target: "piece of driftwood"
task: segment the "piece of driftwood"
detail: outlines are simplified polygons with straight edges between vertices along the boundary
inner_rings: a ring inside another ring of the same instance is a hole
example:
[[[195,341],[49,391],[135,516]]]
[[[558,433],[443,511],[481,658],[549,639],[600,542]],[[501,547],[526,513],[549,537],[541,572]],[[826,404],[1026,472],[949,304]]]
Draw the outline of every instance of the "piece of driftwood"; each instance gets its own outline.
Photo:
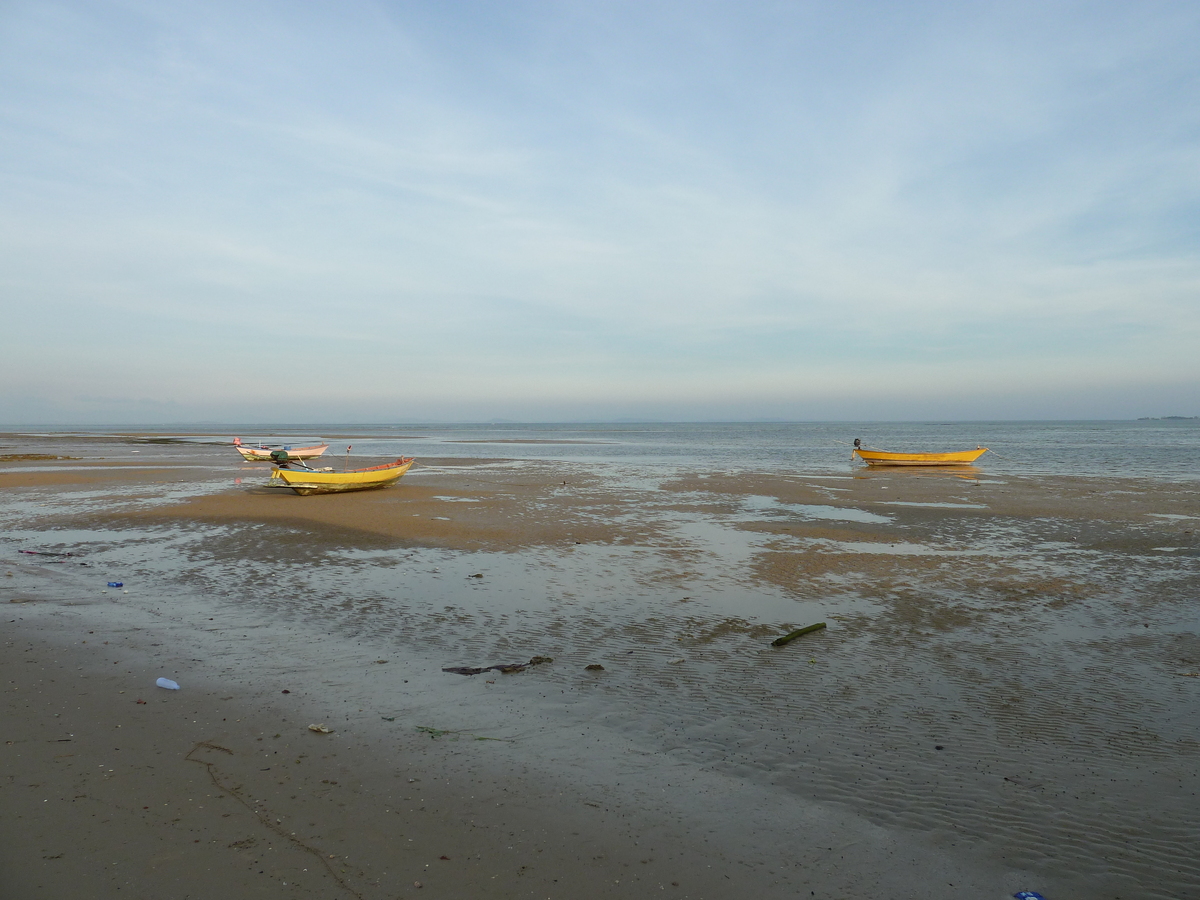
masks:
[[[799,637],[805,634],[826,628],[826,622],[819,622],[793,631],[772,641],[772,646],[782,646]]]
[[[443,672],[472,676],[494,670],[507,674],[512,674],[524,671],[526,667],[554,662],[552,657],[534,656],[526,663],[518,663],[500,664],[483,667],[475,667],[463,666],[442,668]],[[386,662],[382,659],[377,662]]]
[[[505,674],[511,674],[523,671],[529,665],[526,663],[516,663],[514,664],[508,664],[494,665],[491,668]]]

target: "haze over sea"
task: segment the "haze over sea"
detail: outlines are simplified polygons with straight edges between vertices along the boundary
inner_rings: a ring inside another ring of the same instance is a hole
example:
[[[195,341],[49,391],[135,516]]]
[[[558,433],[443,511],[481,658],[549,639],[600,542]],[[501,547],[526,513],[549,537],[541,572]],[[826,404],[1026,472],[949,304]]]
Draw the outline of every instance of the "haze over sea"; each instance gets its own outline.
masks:
[[[307,424],[208,424],[193,426],[94,426],[36,431],[44,433],[123,433],[134,429],[191,441],[231,440],[234,436],[275,445],[301,446],[306,440],[329,439],[331,460],[344,455],[344,445],[351,444],[353,461],[366,457],[418,456],[560,460],[628,466],[784,473],[843,472],[850,468],[850,443],[859,437],[865,445],[904,453],[965,449],[981,445],[991,449],[979,462],[986,473],[1076,475],[1164,479],[1200,479],[1200,418],[1167,418],[1131,421],[732,423],[671,423]]]

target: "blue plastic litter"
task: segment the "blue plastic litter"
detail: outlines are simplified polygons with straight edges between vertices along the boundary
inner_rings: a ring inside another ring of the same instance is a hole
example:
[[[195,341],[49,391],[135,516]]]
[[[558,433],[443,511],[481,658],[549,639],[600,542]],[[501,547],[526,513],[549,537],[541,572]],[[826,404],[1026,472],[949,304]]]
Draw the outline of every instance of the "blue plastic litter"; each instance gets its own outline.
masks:
[[[161,676],[156,682],[156,685],[161,688],[172,690],[180,690],[180,686],[174,681]],[[1029,895],[1033,897],[1037,895]]]
[[[1020,891],[1012,895],[1019,900],[1047,900],[1044,896],[1037,892],[1027,891]]]
[[[108,587],[123,587],[123,582],[115,582],[111,581],[106,583]]]

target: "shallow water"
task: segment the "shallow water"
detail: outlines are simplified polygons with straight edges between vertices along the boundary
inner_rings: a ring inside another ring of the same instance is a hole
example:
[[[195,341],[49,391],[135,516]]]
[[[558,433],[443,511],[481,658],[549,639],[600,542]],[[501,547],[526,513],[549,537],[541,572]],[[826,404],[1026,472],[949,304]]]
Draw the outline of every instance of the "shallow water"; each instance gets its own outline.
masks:
[[[914,478],[907,473],[872,473],[845,486],[821,473],[739,481],[721,467],[687,479],[680,461],[634,469],[615,459],[585,467],[603,475],[604,492],[578,499],[577,515],[637,530],[636,540],[527,548],[519,552],[430,549],[367,533],[296,524],[170,522],[135,527],[115,514],[139,503],[159,510],[185,494],[227,489],[247,469],[204,447],[208,476],[154,486],[13,488],[3,494],[1,550],[14,562],[9,594],[82,602],[120,602],[260,632],[274,666],[286,666],[287,642],[303,634],[331,658],[350,652],[402,660],[436,726],[514,739],[542,762],[641,791],[670,766],[681,772],[715,772],[748,786],[851,812],[878,827],[1036,874],[1046,896],[1176,898],[1200,893],[1194,843],[1200,832],[1200,677],[1200,562],[1191,522],[1200,515],[1200,496],[1187,480],[1159,488],[1152,479]],[[388,684],[364,678],[329,685],[348,704],[395,712]],[[494,681],[441,673],[441,667],[524,661],[537,654],[556,662]],[[516,479],[578,474],[582,462],[573,456],[552,465],[530,460],[503,469]],[[817,620],[830,626],[780,649],[769,646],[773,636]],[[598,760],[595,744],[608,733],[641,753]],[[18,548],[80,553],[59,563],[14,554]],[[706,822],[702,800],[684,795],[671,801]],[[444,483],[463,471],[444,469],[416,475]],[[185,459],[197,448],[165,446],[153,452]],[[128,594],[102,590],[108,580],[124,580]],[[447,518],[472,505],[445,499]]]
[[[291,427],[240,424],[187,429],[165,428],[151,439],[119,428],[66,432],[40,431],[18,439],[22,447],[42,441],[47,447],[60,441],[107,440],[123,447],[126,455],[177,451],[179,442],[230,442],[236,434],[248,442],[296,446],[323,439],[331,444],[327,456],[336,462],[346,458],[345,446],[353,446],[352,458],[415,455],[419,457],[564,460],[642,468],[656,476],[672,468],[705,471],[760,471],[776,473],[838,473],[851,471],[850,451],[853,440],[860,437],[866,446],[900,452],[965,449],[983,445],[991,449],[972,470],[981,474],[1120,476],[1178,481],[1200,479],[1200,419],[1162,419],[1131,421],[895,423],[756,423],[502,424],[306,425]],[[917,471],[912,476],[945,477],[945,473]]]

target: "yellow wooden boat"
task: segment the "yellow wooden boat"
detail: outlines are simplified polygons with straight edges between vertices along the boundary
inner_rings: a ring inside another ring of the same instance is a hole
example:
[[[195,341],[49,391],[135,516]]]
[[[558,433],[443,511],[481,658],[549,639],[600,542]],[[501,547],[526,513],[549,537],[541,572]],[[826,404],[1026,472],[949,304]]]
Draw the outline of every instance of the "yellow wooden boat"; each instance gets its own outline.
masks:
[[[973,450],[938,453],[899,453],[864,449],[856,446],[852,452],[870,466],[965,466],[973,464],[979,457],[988,452],[987,448],[979,447]]]
[[[414,458],[404,458],[392,463],[361,469],[340,472],[303,469],[277,468],[272,471],[272,481],[279,480],[302,496],[313,494],[366,490],[385,487],[395,482],[406,473],[414,462]]]

